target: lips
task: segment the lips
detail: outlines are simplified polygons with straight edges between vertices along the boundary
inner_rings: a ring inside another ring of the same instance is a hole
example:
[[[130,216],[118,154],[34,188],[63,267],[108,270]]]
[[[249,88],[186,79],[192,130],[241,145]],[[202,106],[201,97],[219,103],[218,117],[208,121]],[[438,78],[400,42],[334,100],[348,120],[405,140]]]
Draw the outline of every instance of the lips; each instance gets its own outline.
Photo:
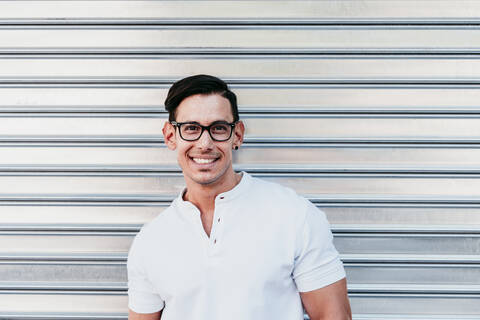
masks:
[[[208,164],[213,162],[217,159],[210,159],[196,158],[192,158],[193,161],[198,164]]]
[[[195,163],[201,165],[206,165],[211,164],[220,158],[219,156],[209,155],[203,155],[199,156],[193,155],[188,157]]]

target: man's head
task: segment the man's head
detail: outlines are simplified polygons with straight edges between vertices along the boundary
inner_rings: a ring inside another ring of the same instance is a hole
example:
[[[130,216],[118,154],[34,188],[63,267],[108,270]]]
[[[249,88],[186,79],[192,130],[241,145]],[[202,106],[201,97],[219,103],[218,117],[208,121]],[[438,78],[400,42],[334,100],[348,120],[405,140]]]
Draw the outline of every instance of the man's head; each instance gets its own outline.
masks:
[[[177,160],[183,172],[188,185],[196,184],[212,186],[230,185],[235,178],[232,166],[232,149],[238,148],[243,141],[244,125],[239,119],[235,94],[229,90],[225,82],[215,77],[206,75],[198,75],[185,78],[173,84],[165,101],[165,106],[169,113],[169,121],[165,123],[163,130],[165,141],[169,149],[177,151]]]
[[[197,94],[207,95],[212,94],[217,94],[225,98],[229,101],[234,122],[239,121],[239,117],[236,94],[229,90],[228,85],[222,80],[213,76],[200,74],[184,78],[174,83],[170,89],[164,104],[166,109],[169,113],[169,121],[175,121],[176,117],[176,110],[179,105],[184,99]]]

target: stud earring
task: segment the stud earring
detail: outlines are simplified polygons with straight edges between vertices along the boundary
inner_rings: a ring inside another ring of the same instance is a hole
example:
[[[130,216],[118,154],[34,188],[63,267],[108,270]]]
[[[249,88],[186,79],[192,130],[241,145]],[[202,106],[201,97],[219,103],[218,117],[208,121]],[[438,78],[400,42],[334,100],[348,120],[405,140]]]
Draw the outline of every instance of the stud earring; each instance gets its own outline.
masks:
[[[238,150],[238,146],[234,146],[234,150]]]

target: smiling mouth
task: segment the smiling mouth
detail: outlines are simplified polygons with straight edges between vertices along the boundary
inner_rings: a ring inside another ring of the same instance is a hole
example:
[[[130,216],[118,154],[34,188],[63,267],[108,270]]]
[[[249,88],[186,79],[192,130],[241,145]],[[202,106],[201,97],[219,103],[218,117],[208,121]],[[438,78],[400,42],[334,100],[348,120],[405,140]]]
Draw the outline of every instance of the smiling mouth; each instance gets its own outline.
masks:
[[[208,164],[212,163],[217,160],[219,159],[217,158],[208,158],[210,159],[200,158],[191,157],[189,158],[195,162],[195,163],[200,164]]]

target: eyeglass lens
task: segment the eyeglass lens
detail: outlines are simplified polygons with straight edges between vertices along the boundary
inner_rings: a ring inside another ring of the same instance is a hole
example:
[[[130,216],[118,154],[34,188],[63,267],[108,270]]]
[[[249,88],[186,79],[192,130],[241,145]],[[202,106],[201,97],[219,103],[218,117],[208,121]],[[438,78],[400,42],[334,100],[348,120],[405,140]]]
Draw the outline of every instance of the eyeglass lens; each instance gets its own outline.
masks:
[[[213,140],[220,141],[225,141],[229,139],[231,135],[232,127],[227,124],[219,123],[217,124],[212,124],[209,128],[209,133]],[[201,126],[197,124],[191,124],[188,123],[180,125],[180,134],[183,139],[191,141],[199,139],[203,131]]]

